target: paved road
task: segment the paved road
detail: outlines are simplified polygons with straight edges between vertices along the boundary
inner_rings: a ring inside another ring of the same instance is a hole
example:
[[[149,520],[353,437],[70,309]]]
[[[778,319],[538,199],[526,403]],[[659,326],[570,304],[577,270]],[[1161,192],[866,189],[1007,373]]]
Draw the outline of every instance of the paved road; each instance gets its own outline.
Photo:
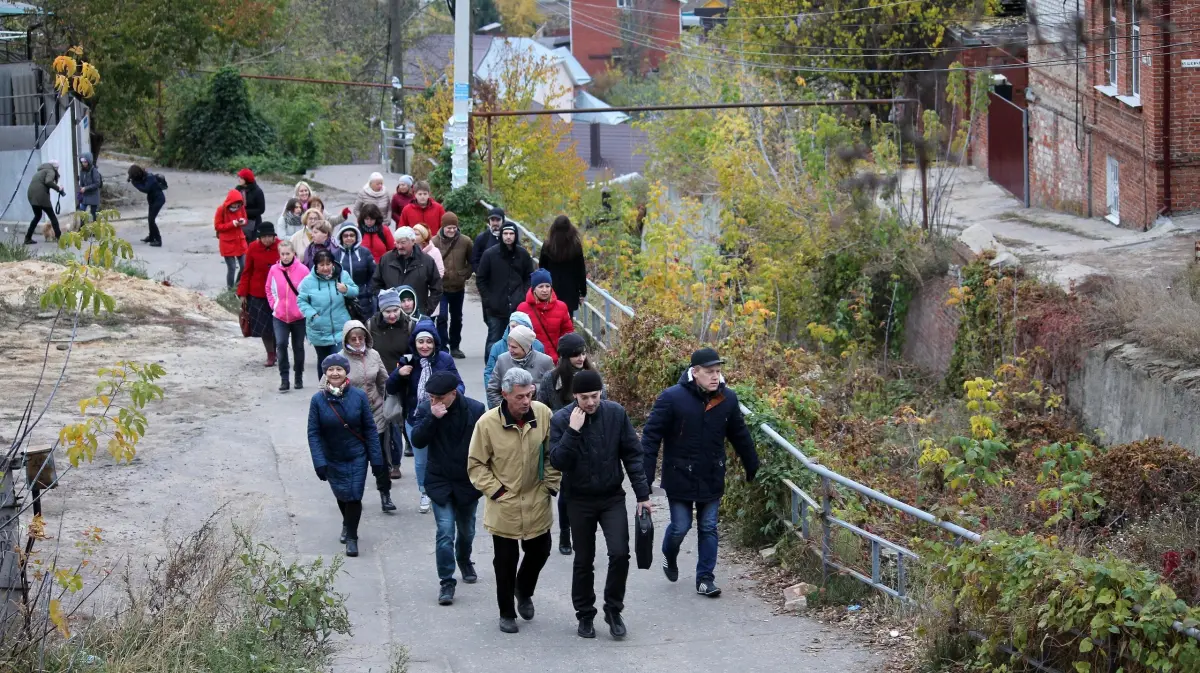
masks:
[[[338,651],[335,672],[388,671],[391,649],[403,645],[411,649],[411,673],[450,672],[502,673],[559,670],[610,672],[716,671],[769,672],[799,668],[830,672],[874,670],[880,660],[839,632],[803,618],[773,615],[734,568],[722,562],[717,573],[725,595],[713,601],[693,594],[694,531],[683,547],[680,582],[669,584],[658,569],[630,571],[625,617],[631,634],[624,642],[613,642],[601,624],[595,641],[578,639],[569,593],[571,559],[554,552],[542,575],[535,601],[538,616],[513,636],[498,631],[491,540],[479,524],[474,557],[481,578],[477,585],[459,584],[454,606],[436,605],[438,582],[433,555],[435,528],[432,514],[418,514],[418,496],[410,458],[404,461],[404,477],[393,489],[399,512],[382,514],[376,492],[368,488],[360,533],[361,557],[347,560],[338,588],[347,595],[355,634]],[[314,476],[305,437],[309,392],[276,393],[277,374],[256,364],[260,356],[249,341],[233,337],[233,329],[220,346],[229,367],[237,371],[237,410],[202,419],[179,452],[180,463],[165,452],[154,492],[188,494],[156,514],[186,526],[233,498],[235,516],[256,518],[258,537],[302,560],[341,554],[339,515],[327,485]],[[195,175],[187,196],[196,201],[195,216],[184,206],[170,218],[183,236],[169,236],[163,249],[136,248],[152,275],[188,266],[184,284],[212,291],[222,283],[224,267],[210,250],[210,239],[199,207],[223,194],[224,181]],[[458,363],[470,396],[481,400],[484,332],[477,299],[468,295],[463,350],[471,357]],[[654,496],[656,529],[660,535],[666,524],[664,497]],[[598,590],[604,574],[603,537],[599,542]]]

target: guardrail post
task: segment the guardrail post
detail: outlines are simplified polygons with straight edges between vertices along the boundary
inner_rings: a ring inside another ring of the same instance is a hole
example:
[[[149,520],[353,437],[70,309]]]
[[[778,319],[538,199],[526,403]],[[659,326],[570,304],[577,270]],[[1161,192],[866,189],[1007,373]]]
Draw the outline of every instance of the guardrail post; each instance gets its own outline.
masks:
[[[801,498],[800,501],[800,525],[803,538],[807,541],[811,541],[809,526],[809,520],[808,503]]]
[[[906,574],[904,562],[905,555],[902,553],[897,553],[897,592],[902,599],[906,597]]]
[[[880,544],[875,540],[871,540],[870,545],[870,550],[872,573],[872,582],[877,586],[881,584]]]
[[[823,534],[822,545],[822,585],[826,584],[828,580],[830,558],[832,554],[831,546],[832,542],[831,520],[831,483],[828,477],[822,477],[822,530]]]
[[[611,340],[608,328],[608,325],[611,324],[611,302],[605,297],[604,308],[604,324],[603,328],[604,332],[604,341],[607,348],[611,348],[612,346]]]

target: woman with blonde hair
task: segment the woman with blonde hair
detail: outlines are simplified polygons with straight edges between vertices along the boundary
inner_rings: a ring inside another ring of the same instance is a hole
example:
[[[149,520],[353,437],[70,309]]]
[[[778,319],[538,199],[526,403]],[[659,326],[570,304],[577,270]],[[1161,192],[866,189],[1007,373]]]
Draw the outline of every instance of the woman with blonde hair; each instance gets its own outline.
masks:
[[[299,259],[304,260],[306,249],[313,243],[313,234],[319,224],[325,222],[325,218],[323,212],[316,208],[311,208],[303,213],[300,219],[302,228],[291,236],[291,242],[296,255]]]
[[[415,224],[413,229],[417,236],[417,243],[423,252],[434,260],[439,276],[444,276],[445,272],[443,257],[440,250],[432,243],[430,232],[428,228],[423,224]],[[433,313],[437,314],[436,309]]]
[[[337,261],[338,255],[338,246],[333,239],[333,227],[328,221],[321,219],[311,231],[312,240],[306,248],[302,258],[306,266],[312,268],[313,261],[317,253],[323,250],[329,251]]]

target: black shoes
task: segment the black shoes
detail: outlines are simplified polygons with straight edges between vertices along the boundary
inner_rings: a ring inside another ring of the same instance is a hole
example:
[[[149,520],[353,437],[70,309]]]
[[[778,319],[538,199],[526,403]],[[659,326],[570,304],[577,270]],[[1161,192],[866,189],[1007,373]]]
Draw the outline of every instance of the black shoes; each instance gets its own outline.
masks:
[[[535,609],[531,597],[523,597],[517,596],[517,612],[525,621],[529,621],[533,619],[535,615]]]
[[[464,353],[460,349],[456,348],[452,348],[450,353],[454,359],[465,359],[466,357]]]
[[[279,389],[279,392],[286,392],[290,390],[290,383],[288,379],[284,378],[281,382]]]
[[[596,632],[594,626],[592,616],[579,619],[577,634],[583,638],[592,639],[596,637]]]
[[[715,598],[721,595],[721,589],[711,580],[706,580],[698,583],[696,589],[697,593],[706,597]]]
[[[346,543],[346,557],[356,557],[359,555],[358,544],[358,538],[347,538]]]
[[[453,584],[443,584],[440,588],[438,598],[438,604],[442,606],[447,606],[452,604],[454,599],[455,587]]]
[[[38,243],[31,237],[26,237],[23,241],[24,245],[34,245]]]
[[[391,493],[381,492],[381,506],[383,512],[391,512],[396,510],[397,508],[389,494]]]
[[[460,570],[463,582],[469,584],[477,583],[478,577],[473,563],[469,563],[464,566],[460,567]]]
[[[501,617],[499,620],[499,628],[502,632],[511,634],[518,633],[519,629],[516,620],[513,618],[509,618]]]
[[[560,532],[560,539],[559,550],[560,554],[568,556],[572,555],[573,552],[571,539],[569,531]]]
[[[663,571],[667,579],[671,582],[677,582],[679,575],[679,571],[675,560],[667,558],[665,557],[662,565]]]
[[[297,391],[303,389],[303,378],[302,374],[298,373],[295,376],[295,382],[294,387]]]
[[[160,240],[152,240],[154,241],[149,241],[148,244],[151,247],[162,247],[162,241]]]
[[[613,638],[617,640],[623,639],[627,634],[627,629],[619,613],[605,613],[605,622],[610,626],[610,633]]]
[[[142,239],[141,238],[141,242],[146,243],[150,243],[154,240],[152,236],[148,236]]]
[[[404,452],[404,456],[408,457],[412,457],[414,456],[412,447],[410,445],[406,445]]]
[[[346,544],[348,535],[347,527],[343,525],[340,536],[339,541],[340,544]]]

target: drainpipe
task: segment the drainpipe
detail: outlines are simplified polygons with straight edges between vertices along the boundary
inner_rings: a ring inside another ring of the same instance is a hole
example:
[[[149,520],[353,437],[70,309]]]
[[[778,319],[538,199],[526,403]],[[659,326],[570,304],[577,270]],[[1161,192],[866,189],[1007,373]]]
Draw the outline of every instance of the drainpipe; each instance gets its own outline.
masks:
[[[1169,29],[1163,31],[1163,47],[1162,51],[1163,73],[1163,80],[1162,127],[1164,199],[1163,206],[1164,214],[1169,215],[1172,211],[1172,183],[1171,174],[1172,168],[1171,145],[1171,86],[1172,58],[1170,53],[1171,47],[1171,34]],[[1171,0],[1163,0],[1163,15],[1168,16],[1171,11]]]

